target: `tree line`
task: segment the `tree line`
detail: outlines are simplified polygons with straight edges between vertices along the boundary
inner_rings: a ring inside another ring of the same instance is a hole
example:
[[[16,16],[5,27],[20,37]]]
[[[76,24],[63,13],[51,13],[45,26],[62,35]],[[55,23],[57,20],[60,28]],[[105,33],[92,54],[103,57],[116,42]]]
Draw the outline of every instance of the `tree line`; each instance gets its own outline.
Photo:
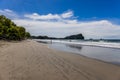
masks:
[[[78,34],[67,36],[63,38],[50,37],[46,36],[31,36],[31,38],[36,39],[79,39],[84,40],[84,36],[80,33],[81,34]]]
[[[25,31],[27,30],[23,27],[21,26],[18,26],[13,22],[9,19],[4,16],[5,15],[0,15],[0,39],[5,40],[22,40],[30,37],[30,33]]]

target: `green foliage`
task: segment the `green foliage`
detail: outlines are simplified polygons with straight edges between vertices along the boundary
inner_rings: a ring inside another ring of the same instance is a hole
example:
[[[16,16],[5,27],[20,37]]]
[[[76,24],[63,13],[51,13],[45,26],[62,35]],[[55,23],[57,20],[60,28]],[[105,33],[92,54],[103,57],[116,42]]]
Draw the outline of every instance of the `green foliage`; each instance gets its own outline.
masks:
[[[22,40],[30,37],[30,33],[28,32],[26,32],[25,28],[20,26],[18,26],[13,22],[9,19],[2,15],[0,17],[0,39],[11,40]]]
[[[30,38],[31,36],[29,32],[26,32],[25,34],[26,38]]]

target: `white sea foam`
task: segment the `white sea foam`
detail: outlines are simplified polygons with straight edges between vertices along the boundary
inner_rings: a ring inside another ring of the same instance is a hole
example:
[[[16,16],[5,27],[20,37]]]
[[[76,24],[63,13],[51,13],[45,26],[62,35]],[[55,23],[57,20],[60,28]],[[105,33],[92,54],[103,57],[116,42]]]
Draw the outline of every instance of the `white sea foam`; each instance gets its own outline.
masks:
[[[67,40],[51,40],[53,41],[49,40],[37,40],[37,41],[50,42],[58,43],[71,44],[81,45],[88,46],[96,46],[101,47],[114,48],[120,48],[120,43],[106,42],[102,42],[104,41],[97,42],[85,41],[81,41],[71,40],[73,41]]]

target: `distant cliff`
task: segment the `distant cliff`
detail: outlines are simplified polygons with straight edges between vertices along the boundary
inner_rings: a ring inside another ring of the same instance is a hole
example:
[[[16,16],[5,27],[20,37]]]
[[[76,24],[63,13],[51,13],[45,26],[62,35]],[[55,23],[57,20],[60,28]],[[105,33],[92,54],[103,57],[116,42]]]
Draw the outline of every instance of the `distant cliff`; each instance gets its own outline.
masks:
[[[84,39],[84,36],[81,34],[77,34],[75,35],[71,35],[64,38],[65,39]]]

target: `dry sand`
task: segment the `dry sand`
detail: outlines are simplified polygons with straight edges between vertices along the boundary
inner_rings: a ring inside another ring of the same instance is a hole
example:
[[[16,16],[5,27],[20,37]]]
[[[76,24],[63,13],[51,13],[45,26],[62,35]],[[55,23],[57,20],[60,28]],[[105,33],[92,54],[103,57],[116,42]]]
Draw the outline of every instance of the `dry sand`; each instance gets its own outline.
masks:
[[[95,60],[91,59],[78,55],[70,53],[59,51],[54,50],[49,48],[44,44],[35,42],[35,41],[30,40],[28,41],[24,41],[17,43],[5,43],[8,45],[0,47],[0,80],[120,80],[120,66],[118,66],[110,64]],[[1,41],[0,43],[1,45]]]

